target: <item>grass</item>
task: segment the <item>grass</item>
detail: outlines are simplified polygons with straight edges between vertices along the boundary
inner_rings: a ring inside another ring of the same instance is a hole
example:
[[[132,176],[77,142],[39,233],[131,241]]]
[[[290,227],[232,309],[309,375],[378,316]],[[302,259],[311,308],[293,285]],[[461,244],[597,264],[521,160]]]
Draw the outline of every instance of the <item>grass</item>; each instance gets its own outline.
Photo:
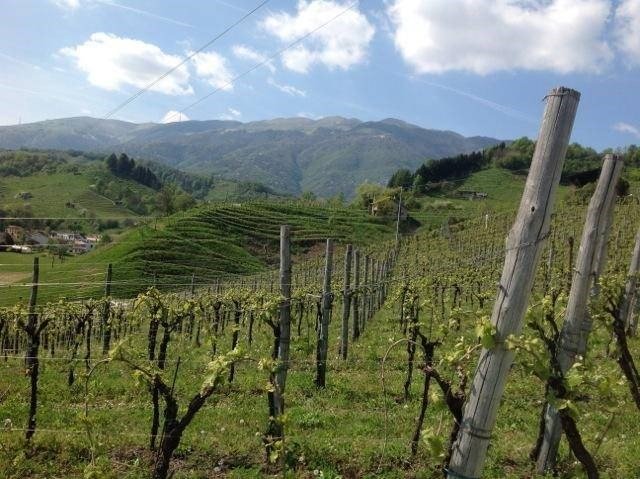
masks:
[[[480,171],[463,180],[457,181],[453,190],[445,194],[433,194],[421,198],[421,208],[417,211],[411,211],[410,215],[422,223],[422,228],[429,229],[441,226],[448,218],[457,221],[480,216],[486,213],[494,214],[517,209],[525,184],[526,176],[516,175],[507,170],[496,168],[489,168]],[[455,196],[462,190],[467,190],[488,193],[488,198],[471,200]],[[562,200],[570,189],[560,185],[557,199]]]
[[[339,298],[337,294],[330,330],[328,386],[322,391],[313,386],[315,346],[314,309],[302,320],[301,335],[294,326],[291,347],[293,361],[286,392],[286,446],[290,452],[288,477],[367,478],[440,478],[440,459],[421,442],[417,457],[410,459],[409,446],[419,408],[422,374],[416,368],[409,402],[400,401],[406,368],[406,345],[402,343],[389,351],[391,343],[404,337],[398,326],[398,306],[392,295],[386,307],[368,323],[361,340],[351,345],[347,362],[338,358]],[[58,351],[54,359],[42,359],[38,428],[33,445],[27,448],[22,438],[28,407],[28,385],[22,356],[0,361],[0,419],[11,421],[0,433],[0,478],[144,478],[153,459],[146,446],[151,414],[149,392],[118,362],[99,366],[89,382],[89,393],[86,397],[82,380],[83,362],[77,365],[79,381],[72,387],[66,386],[68,351]],[[236,381],[212,397],[187,430],[173,463],[176,479],[223,477],[244,479],[276,476],[265,464],[261,436],[267,424],[266,390],[267,372],[248,362],[238,366]],[[595,391],[588,389],[578,424],[586,445],[595,454],[603,479],[640,478],[639,449],[640,421],[615,361],[604,353],[611,334],[597,322],[588,360],[599,365],[599,374],[616,379],[611,387],[615,396],[624,400],[611,412]],[[539,416],[544,400],[544,385],[524,367],[526,356],[521,352],[511,371],[490,446],[484,479],[536,478],[528,455],[537,434]],[[481,289],[494,295],[501,262],[473,261],[468,268],[460,259],[503,242],[503,232],[510,222],[505,219],[495,230],[480,228],[471,221],[466,229],[454,230],[454,241],[428,234],[408,243],[402,261],[413,268],[426,267],[423,277],[435,273],[463,284],[482,267]],[[211,345],[197,346],[186,332],[175,334],[169,349],[168,379],[174,374],[177,358],[181,359],[175,388],[181,407],[200,389]],[[262,238],[270,237],[282,214],[291,218],[291,209],[307,211],[295,221],[310,227],[312,216],[322,219],[327,212],[312,207],[264,204]],[[637,208],[629,204],[616,217],[613,236],[618,242],[609,261],[618,265],[628,260],[634,232],[625,227],[630,218],[638,220]],[[463,307],[468,313],[459,332],[445,335],[445,343],[436,350],[436,362],[449,353],[460,335],[472,340],[476,318],[491,313],[491,300],[481,309],[464,294]],[[453,424],[443,405],[441,393],[436,392],[428,409],[425,428],[445,439]],[[249,347],[246,322],[240,327],[240,344],[255,359],[268,356],[271,344],[269,327],[257,320],[253,344]],[[558,235],[567,235],[584,217],[584,209],[563,210],[555,225]],[[558,474],[561,479],[585,477],[562,442]],[[146,331],[144,327],[130,336],[127,352],[144,364]],[[246,231],[256,204],[245,214],[235,214],[239,222],[226,226],[225,234],[232,235]],[[431,298],[424,298],[423,326],[439,321],[438,313],[431,310]],[[222,225],[228,220],[224,213],[208,209],[205,217]],[[219,343],[219,351],[229,350],[232,330],[228,325]],[[95,466],[89,471],[91,454],[86,429],[88,425],[94,438]],[[556,272],[565,262],[565,248],[556,253]],[[640,338],[630,338],[632,353],[640,353]],[[384,371],[385,390],[383,394],[381,358],[389,352]],[[458,260],[451,271],[442,268],[449,258]],[[89,422],[82,419],[86,399],[89,405]],[[180,220],[175,225],[165,224],[161,231],[174,231]],[[94,359],[99,357],[98,339],[94,341]],[[454,369],[445,369],[447,378],[456,378]],[[446,298],[445,318],[449,311],[450,297]],[[596,449],[600,435],[606,432],[601,445]],[[312,238],[313,229],[307,228],[304,233]],[[557,246],[565,243],[557,236]],[[269,224],[267,210],[272,210]]]
[[[385,369],[386,398],[382,393],[380,360],[393,340],[403,337],[394,323],[398,312],[390,308],[379,313],[368,325],[361,340],[352,346],[350,359],[344,362],[337,357],[339,320],[332,323],[327,389],[318,391],[313,384],[313,328],[293,337],[292,352],[295,362],[287,384],[287,446],[292,453],[290,477],[315,477],[320,470],[324,477],[439,478],[439,458],[433,457],[423,443],[416,458],[410,461],[409,446],[419,406],[422,375],[416,370],[411,399],[407,403],[392,399],[401,395],[404,379],[405,345],[400,345],[391,351]],[[4,479],[31,478],[82,478],[91,459],[83,414],[85,397],[82,379],[71,388],[65,385],[68,364],[59,352],[56,360],[43,360],[37,431],[32,449],[24,447],[21,430],[27,415],[27,379],[23,377],[23,364],[19,358],[0,362],[1,420],[10,419],[15,429],[0,431],[0,477]],[[236,381],[211,399],[188,428],[174,461],[176,479],[215,477],[252,478],[273,476],[265,467],[261,439],[267,420],[265,384],[268,374],[247,363],[237,370]],[[127,369],[115,363],[98,367],[89,385],[89,422],[95,442],[98,478],[144,478],[152,455],[145,449],[150,419],[150,403],[147,388],[138,384]],[[538,417],[544,395],[543,386],[516,362],[509,379],[483,478],[533,478],[528,454],[536,435]],[[604,478],[631,478],[640,475],[635,438],[640,434],[640,421],[624,420],[638,415],[630,401],[616,413],[615,420],[596,456]],[[185,336],[178,335],[170,345],[168,375],[173,375],[177,356],[182,359],[175,387],[182,407],[198,389],[206,361],[208,346],[198,348]],[[610,415],[595,409],[580,423],[587,446],[592,448],[597,434],[604,431]],[[430,405],[425,425],[446,436],[452,423],[441,402]],[[570,459],[564,442],[560,451],[561,478],[582,477],[579,469]],[[255,357],[268,354],[270,331],[263,325],[257,329],[257,341],[250,349]],[[143,356],[145,330],[133,338],[129,351],[136,356]],[[615,362],[598,353],[593,359],[607,364],[609,374],[618,374]],[[241,347],[248,347],[244,327],[241,334]],[[628,393],[622,382],[618,387],[620,396]],[[230,344],[229,328],[221,344]],[[596,347],[599,351],[606,338],[601,335]],[[638,339],[633,341],[634,352],[639,350]],[[76,370],[82,373],[85,364],[79,363]]]
[[[220,279],[264,272],[277,261],[280,224],[291,225],[294,254],[303,254],[329,237],[335,237],[338,241],[365,244],[391,237],[394,229],[359,211],[345,208],[335,209],[295,202],[251,202],[249,203],[208,205],[175,215],[156,224],[151,222],[123,234],[112,243],[82,256],[68,258],[63,262],[48,256],[42,259],[40,298],[44,301],[62,298],[79,299],[101,295],[104,288],[103,284],[108,263],[113,263],[113,294],[119,297],[128,297],[150,286],[155,280],[159,287],[170,289],[187,289],[194,274],[196,283],[210,285]],[[0,263],[5,263],[4,271],[15,275],[21,284],[30,274],[33,255],[18,255],[14,253],[0,253]],[[0,287],[0,305],[9,305],[27,298],[28,287],[17,285]]]
[[[124,207],[115,205],[112,201],[97,194],[91,187],[93,180],[89,169],[83,174],[64,173],[38,174],[22,177],[5,177],[0,179],[0,206],[13,209],[24,207],[28,205],[35,216],[43,218],[70,218],[83,216],[124,218],[138,216]],[[15,196],[22,192],[31,192],[32,198],[24,200]],[[130,188],[146,188],[128,181]],[[76,207],[69,207],[66,203],[75,203]],[[126,181],[118,179],[115,181]]]

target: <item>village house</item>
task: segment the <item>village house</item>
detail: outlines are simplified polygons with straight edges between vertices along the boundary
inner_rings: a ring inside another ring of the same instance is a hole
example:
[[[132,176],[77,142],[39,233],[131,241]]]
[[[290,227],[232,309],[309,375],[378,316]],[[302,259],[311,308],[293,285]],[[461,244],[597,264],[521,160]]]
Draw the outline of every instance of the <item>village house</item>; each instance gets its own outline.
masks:
[[[36,231],[37,232],[31,232],[25,234],[25,240],[26,244],[43,246],[49,244],[49,237],[44,233]]]
[[[467,199],[471,200],[482,199],[486,199],[488,196],[488,194],[484,192],[475,191],[471,190],[460,190],[457,192],[457,196]]]
[[[92,250],[95,245],[85,239],[77,239],[73,241],[72,250],[73,254],[83,254],[88,252]]]
[[[20,226],[16,225],[10,225],[6,227],[6,233],[10,235],[13,240],[14,244],[15,242],[19,242],[23,239],[24,233],[24,228]]]
[[[382,217],[397,218],[398,214],[398,202],[397,200],[388,197],[372,201],[370,207],[370,212],[373,216]],[[405,221],[408,216],[408,210],[402,205],[400,205],[400,220]]]
[[[81,234],[73,232],[67,232],[61,231],[63,232],[52,232],[50,236],[55,239],[59,241],[68,242],[72,242],[76,240],[81,240],[85,238]]]

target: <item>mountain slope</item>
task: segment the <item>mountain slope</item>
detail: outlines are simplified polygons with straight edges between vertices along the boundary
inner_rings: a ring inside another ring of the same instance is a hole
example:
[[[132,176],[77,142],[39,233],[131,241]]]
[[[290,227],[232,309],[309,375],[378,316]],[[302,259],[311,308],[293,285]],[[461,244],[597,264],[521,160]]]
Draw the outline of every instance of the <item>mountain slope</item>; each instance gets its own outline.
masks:
[[[296,194],[308,190],[325,197],[340,193],[351,196],[355,186],[364,181],[385,182],[397,168],[415,169],[428,158],[439,158],[477,150],[496,144],[498,140],[482,137],[467,138],[454,132],[425,129],[396,119],[366,122],[338,117],[329,117],[317,120],[302,118],[284,118],[246,123],[234,121],[192,121],[168,124],[136,124],[119,121],[80,117],[47,121],[30,124],[0,127],[0,148],[51,148],[106,152],[124,151],[133,156],[161,162],[178,169],[195,173],[215,174],[232,179],[258,181],[280,191]]]

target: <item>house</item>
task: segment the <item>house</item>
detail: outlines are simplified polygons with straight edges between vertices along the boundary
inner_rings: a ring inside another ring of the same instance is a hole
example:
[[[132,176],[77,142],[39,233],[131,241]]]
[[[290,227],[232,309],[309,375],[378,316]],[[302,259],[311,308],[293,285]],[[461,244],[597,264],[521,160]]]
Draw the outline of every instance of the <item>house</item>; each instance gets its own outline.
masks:
[[[458,196],[467,199],[471,200],[480,199],[486,199],[488,196],[488,194],[484,192],[475,191],[471,190],[458,190],[457,195]]]
[[[19,242],[23,239],[25,231],[23,227],[16,225],[11,225],[6,227],[6,233],[10,235],[14,243]]]
[[[102,239],[101,235],[87,235],[85,238],[87,242],[92,243],[90,244],[94,245],[98,244],[101,240]]]
[[[49,243],[49,239],[47,235],[41,232],[34,232],[26,233],[25,240],[26,243],[32,245],[46,245]]]
[[[93,244],[84,239],[77,239],[73,242],[72,251],[75,254],[83,254],[88,252],[92,250],[94,246]]]
[[[370,213],[374,216],[392,218],[397,218],[398,214],[398,201],[390,197],[386,197],[381,199],[372,201],[370,205]],[[400,206],[400,220],[405,221],[408,216],[408,210],[402,203]]]
[[[72,242],[76,240],[80,240],[84,238],[81,234],[73,232],[52,232],[51,237],[62,242]]]

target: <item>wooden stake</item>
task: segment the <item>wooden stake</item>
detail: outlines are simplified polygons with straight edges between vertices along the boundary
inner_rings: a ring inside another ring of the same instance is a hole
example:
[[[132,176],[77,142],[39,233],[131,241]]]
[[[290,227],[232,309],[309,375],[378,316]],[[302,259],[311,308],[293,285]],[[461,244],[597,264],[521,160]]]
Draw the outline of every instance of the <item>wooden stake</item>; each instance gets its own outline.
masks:
[[[323,286],[322,305],[322,311],[320,325],[318,331],[317,354],[316,361],[317,370],[315,383],[317,387],[325,388],[326,382],[326,364],[328,353],[329,329],[329,324],[331,316],[332,304],[331,279],[333,260],[333,239],[327,239],[326,243],[325,266]]]
[[[352,245],[348,244],[346,248],[344,268],[343,306],[341,337],[341,344],[340,351],[342,359],[346,360],[348,355],[349,329],[349,320],[351,305],[351,294],[350,285],[352,254],[353,254]]]
[[[620,157],[613,155],[606,155],[595,191],[589,203],[585,224],[581,239],[566,310],[565,317],[560,335],[557,357],[561,375],[565,374],[575,362],[577,356],[585,356],[587,347],[588,337],[592,327],[592,320],[588,311],[589,296],[595,292],[594,286],[605,263],[606,247],[616,195],[616,185],[622,169],[623,163]],[[545,404],[545,431],[536,462],[536,468],[540,473],[554,468],[561,434],[561,421],[557,410],[551,404]]]
[[[549,232],[551,213],[576,113],[580,95],[577,91],[561,87],[552,90],[548,96],[539,136],[516,219],[507,239],[506,257],[491,320],[497,331],[493,348],[482,350],[457,438],[454,444],[447,474],[448,479],[471,478],[480,477],[509,371],[515,354],[505,348],[504,341],[512,334],[520,334],[543,244]]]

